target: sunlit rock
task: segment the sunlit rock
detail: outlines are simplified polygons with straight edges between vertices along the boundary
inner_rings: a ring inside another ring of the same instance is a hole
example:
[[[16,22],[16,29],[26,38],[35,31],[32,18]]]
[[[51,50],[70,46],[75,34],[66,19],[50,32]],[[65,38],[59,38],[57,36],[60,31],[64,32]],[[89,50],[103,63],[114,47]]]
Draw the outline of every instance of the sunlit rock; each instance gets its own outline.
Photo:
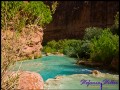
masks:
[[[18,86],[17,90],[18,89],[23,90],[31,90],[29,89],[34,90],[39,90],[43,89],[44,83],[42,78],[39,74],[34,72],[24,71],[25,72],[21,72],[19,73],[20,77],[19,75]]]

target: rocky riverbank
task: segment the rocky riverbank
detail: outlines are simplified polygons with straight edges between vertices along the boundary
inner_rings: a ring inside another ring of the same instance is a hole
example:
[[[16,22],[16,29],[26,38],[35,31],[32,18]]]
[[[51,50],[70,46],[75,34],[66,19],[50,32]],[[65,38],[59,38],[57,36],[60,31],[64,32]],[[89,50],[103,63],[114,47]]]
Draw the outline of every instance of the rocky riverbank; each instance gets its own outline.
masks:
[[[107,65],[105,65],[101,62],[95,62],[89,61],[83,60],[85,61],[81,60],[78,60],[76,63],[76,64],[81,65],[88,66],[89,67],[93,67],[98,69],[102,69],[103,71],[103,69],[108,70],[114,73],[118,73],[119,69],[119,62],[118,64],[119,60],[115,59],[114,58],[110,65],[105,66]]]
[[[80,81],[84,79],[85,80],[98,81],[100,82],[106,79],[107,80],[114,80],[119,81],[119,75],[114,75],[106,73],[101,73],[99,74],[101,75],[97,76],[93,74],[76,74],[64,76],[57,76],[57,77],[53,79],[49,79],[45,82],[44,87],[44,89],[77,89],[81,90],[86,89],[86,90],[91,89],[99,89],[100,87],[100,85],[95,86],[91,86],[91,85],[87,87],[86,85],[81,85]],[[119,84],[115,84],[117,85],[113,85],[113,87],[107,87],[111,89],[112,88],[117,89],[115,90],[119,90]],[[102,86],[104,87],[107,85]]]

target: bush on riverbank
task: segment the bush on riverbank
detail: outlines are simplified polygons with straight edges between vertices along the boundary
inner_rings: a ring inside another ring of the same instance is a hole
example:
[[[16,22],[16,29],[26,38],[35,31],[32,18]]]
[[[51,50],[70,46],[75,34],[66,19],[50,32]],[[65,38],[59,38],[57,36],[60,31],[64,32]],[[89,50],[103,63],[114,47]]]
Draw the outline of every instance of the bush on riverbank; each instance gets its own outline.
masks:
[[[62,53],[71,57],[77,57],[84,58],[82,57],[87,58],[89,57],[89,49],[90,41],[88,40],[84,40],[86,41],[71,39],[72,40],[68,39],[69,40],[65,39],[63,40],[59,40],[58,42],[54,40],[49,42],[48,42],[46,46],[44,46],[43,51],[46,53],[51,53],[58,52]]]
[[[53,40],[53,41],[48,42],[46,46],[45,45],[43,51],[47,53],[51,53],[58,52],[63,53],[69,56],[76,56],[79,52],[81,44],[81,41],[79,40],[73,40],[75,39],[71,40],[63,39],[65,40],[60,40],[57,42]]]
[[[95,37],[98,39],[101,34],[103,30],[102,28],[94,27],[88,27],[90,28],[86,28],[85,31],[84,40],[90,40]]]
[[[92,61],[103,62],[109,64],[110,64],[113,59],[119,52],[119,39],[118,35],[113,35],[110,30],[111,29],[104,29],[102,33],[99,38],[100,39],[93,38],[91,42],[90,53],[90,57]]]
[[[94,34],[90,34],[93,36],[95,37],[92,37],[88,38],[92,40],[73,40],[75,39],[69,40],[71,39],[59,40],[58,42],[54,40],[55,41],[52,41],[48,42],[46,46],[44,47],[43,51],[47,53],[60,52],[61,49],[61,53],[62,53],[71,57],[73,57],[84,58],[89,59],[96,62],[101,62],[105,63],[110,64],[113,59],[114,58],[118,55],[119,51],[119,39],[118,35],[114,35],[110,30],[111,29],[108,28],[101,30],[98,34],[97,36],[94,36]],[[98,36],[99,35],[99,38]]]

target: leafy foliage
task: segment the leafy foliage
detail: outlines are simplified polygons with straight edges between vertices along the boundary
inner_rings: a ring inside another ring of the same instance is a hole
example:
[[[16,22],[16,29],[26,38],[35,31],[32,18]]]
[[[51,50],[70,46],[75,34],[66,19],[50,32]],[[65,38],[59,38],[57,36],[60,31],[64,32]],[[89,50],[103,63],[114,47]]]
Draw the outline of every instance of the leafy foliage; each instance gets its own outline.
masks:
[[[41,25],[39,26],[44,26],[44,24],[49,24],[52,19],[51,12],[48,6],[46,5],[41,1],[36,1],[32,2],[32,1],[26,3],[23,1],[18,1],[20,2],[14,1],[2,1],[1,4],[1,19],[2,37],[1,42],[2,40],[1,46],[2,44],[2,49],[1,72],[2,76],[1,77],[2,82],[1,88],[4,90],[11,90],[16,89],[17,85],[18,75],[15,77],[9,76],[9,67],[13,64],[18,60],[21,58],[26,58],[22,56],[21,55],[21,51],[22,43],[19,42],[19,35],[23,34],[18,32],[21,32],[23,29],[23,27],[28,26],[32,25],[30,24],[35,24],[36,26]],[[29,34],[32,30],[28,32],[27,35],[29,35]],[[35,58],[38,58],[37,54]],[[5,77],[8,76],[8,78]],[[26,32],[25,30],[24,33]]]
[[[90,40],[95,37],[98,38],[99,38],[99,36],[102,32],[102,28],[94,27],[88,27],[90,28],[86,28],[85,31],[84,40]]]
[[[112,33],[115,34],[119,35],[119,12],[117,12],[117,14],[115,16],[114,24],[111,28]]]
[[[115,16],[115,21],[114,21],[117,28],[119,27],[119,12],[117,12],[117,14]]]
[[[52,19],[51,12],[49,6],[45,5],[42,1],[32,1],[25,3],[22,1],[19,2],[15,1],[2,1],[2,6],[1,11],[2,17],[1,19],[2,29],[8,29],[8,27],[12,27],[14,29],[18,31],[22,29],[26,25],[31,24],[29,25],[34,24],[42,26],[45,24],[51,23],[50,22]]]
[[[79,52],[81,48],[80,45],[81,47],[81,41],[79,40],[69,40],[64,43],[67,43],[66,47],[63,48],[63,53],[69,56],[76,57],[74,56],[78,57],[76,56],[81,52]]]
[[[91,42],[88,40],[82,40],[81,50],[80,51],[80,56],[79,54],[80,58],[84,58],[88,59],[90,56],[90,46]]]
[[[4,29],[5,28],[6,30],[9,25],[9,23],[13,23],[17,17],[16,17],[20,8],[22,4],[25,4],[21,1],[19,2],[11,1],[2,1],[1,4],[2,8],[1,6],[1,17],[2,15],[1,20],[2,28]]]
[[[26,4],[28,5],[24,8],[22,13],[26,14],[25,15],[24,17],[27,19],[27,23],[29,24],[33,24],[42,25],[45,23],[48,24],[52,19],[51,12],[48,6],[43,3],[44,2],[38,1],[30,1],[30,2]]]
[[[56,0],[54,3],[53,1],[52,8],[52,13],[54,14],[58,5],[58,2]]]
[[[47,53],[59,52],[69,56],[72,57],[89,58],[90,50],[90,41],[88,40],[81,40],[67,39],[69,40],[65,39],[64,40],[60,40],[57,42],[54,40],[51,41],[47,43],[46,47],[45,45],[43,51]]]
[[[101,37],[97,40],[96,38],[92,39],[91,48],[90,46],[91,53],[90,51],[90,56],[93,61],[104,62],[105,63],[109,63],[110,64],[113,58],[114,56],[115,58],[115,55],[119,53],[119,37],[117,35],[113,35],[110,31],[110,29],[105,29],[100,36]]]

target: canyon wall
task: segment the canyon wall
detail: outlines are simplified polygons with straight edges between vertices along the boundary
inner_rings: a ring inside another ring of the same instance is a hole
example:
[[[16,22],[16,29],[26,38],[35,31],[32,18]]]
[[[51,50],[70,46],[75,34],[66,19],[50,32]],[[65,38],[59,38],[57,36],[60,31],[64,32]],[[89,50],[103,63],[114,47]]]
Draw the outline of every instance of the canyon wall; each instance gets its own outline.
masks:
[[[44,31],[43,44],[49,41],[54,39],[55,40],[66,39],[64,38],[73,39],[71,38],[78,39],[82,39],[83,37],[85,28],[92,26],[99,27],[109,27],[114,24],[114,17],[119,9],[119,2],[117,1],[58,1],[58,5],[56,9],[55,14],[53,14],[53,21],[48,25],[46,25],[46,29]],[[48,4],[50,6],[52,5],[52,1],[45,1],[45,4]]]
[[[8,58],[11,60],[17,60],[32,59],[41,57],[42,54],[41,53],[42,48],[43,48],[41,44],[43,39],[43,28],[39,27],[41,26],[32,25],[28,25],[30,26],[25,26],[27,27],[23,28],[22,32],[18,32],[10,29],[8,30],[2,30],[2,36],[1,38],[2,42],[1,47],[2,45],[2,55],[4,58],[4,60],[8,60]]]

